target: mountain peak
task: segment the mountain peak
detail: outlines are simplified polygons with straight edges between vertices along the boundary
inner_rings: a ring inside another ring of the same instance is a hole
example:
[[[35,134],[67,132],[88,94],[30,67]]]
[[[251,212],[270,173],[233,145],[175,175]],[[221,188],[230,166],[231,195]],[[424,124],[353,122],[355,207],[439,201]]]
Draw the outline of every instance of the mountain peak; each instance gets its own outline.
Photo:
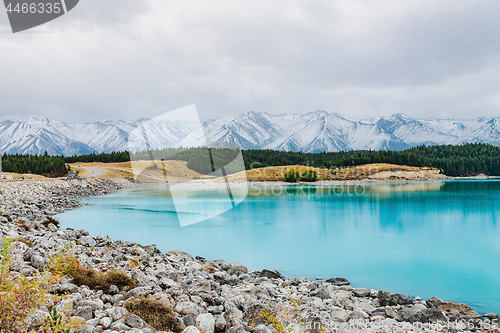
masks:
[[[403,113],[398,113],[394,114],[387,118],[393,119],[397,119],[407,121],[415,120],[414,119],[409,116]]]
[[[37,117],[33,116],[29,118],[28,118],[26,122],[29,123],[50,123],[52,120],[46,117]]]

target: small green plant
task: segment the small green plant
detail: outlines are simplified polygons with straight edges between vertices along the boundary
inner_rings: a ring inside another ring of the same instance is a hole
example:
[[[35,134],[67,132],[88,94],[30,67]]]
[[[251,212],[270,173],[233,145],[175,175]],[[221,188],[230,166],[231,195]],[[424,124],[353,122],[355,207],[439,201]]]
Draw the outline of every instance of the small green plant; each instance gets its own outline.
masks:
[[[301,333],[315,331],[322,333],[326,333],[325,329],[321,324],[321,322],[316,322],[312,323],[314,326],[314,330],[308,329],[306,322],[300,312],[298,302],[291,295],[290,291],[286,290],[289,296],[288,300],[293,310],[289,308],[278,313],[277,311],[272,309],[270,300],[269,304],[257,311],[255,311],[251,319],[250,326],[253,329],[258,321],[271,325],[275,333],[288,333],[297,332]],[[290,325],[293,321],[295,325]]]
[[[125,306],[130,313],[135,314],[145,321],[149,325],[159,331],[167,331],[176,333],[180,333],[181,331],[178,320],[172,312],[171,308],[167,307],[160,301],[150,298],[134,298],[127,302]]]
[[[276,333],[290,333],[288,329],[286,327],[281,317],[279,317],[277,313],[275,311],[271,310],[269,305],[268,305],[255,314],[256,316],[253,320],[250,326],[253,329],[255,325],[255,321],[260,318],[262,319],[273,328]]]
[[[12,219],[8,214],[4,213],[1,215],[6,218],[7,218],[8,222],[12,222],[13,220]]]
[[[301,175],[300,180],[306,182],[313,182],[317,181],[317,174],[316,170],[312,169],[307,169],[303,171]]]
[[[139,243],[137,243],[135,251],[135,254],[133,259],[129,259],[127,265],[128,268],[134,268],[140,266],[141,264],[139,257]]]
[[[299,170],[298,170],[295,168],[289,168],[284,174],[284,179],[286,182],[290,182],[294,183],[299,181],[300,177]]]
[[[71,331],[71,327],[69,327],[66,323],[67,319],[65,315],[57,312],[57,310],[55,306],[50,309],[49,314],[45,329],[44,328],[44,333],[70,333]]]

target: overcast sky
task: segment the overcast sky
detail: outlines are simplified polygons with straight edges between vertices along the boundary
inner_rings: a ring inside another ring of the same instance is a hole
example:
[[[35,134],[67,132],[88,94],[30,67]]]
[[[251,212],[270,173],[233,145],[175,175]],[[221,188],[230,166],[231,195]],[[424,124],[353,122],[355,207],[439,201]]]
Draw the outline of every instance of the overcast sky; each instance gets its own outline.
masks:
[[[212,0],[208,1],[124,0],[82,0],[71,12],[45,25],[12,35],[5,10],[0,9],[0,119],[24,119],[32,116],[47,117],[72,123],[111,119],[133,119],[152,116],[195,103],[203,120],[249,111],[266,112],[273,114],[310,112],[319,109],[353,118],[382,116],[400,112],[419,118],[468,118],[480,116],[500,116],[500,0],[456,1],[425,0],[313,1],[309,0],[265,1]]]

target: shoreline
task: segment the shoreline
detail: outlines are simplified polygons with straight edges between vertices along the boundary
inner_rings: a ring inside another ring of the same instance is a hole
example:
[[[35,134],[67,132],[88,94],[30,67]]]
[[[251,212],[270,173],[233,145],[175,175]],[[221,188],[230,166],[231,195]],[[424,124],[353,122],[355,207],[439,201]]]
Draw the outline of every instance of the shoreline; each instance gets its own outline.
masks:
[[[120,189],[140,187],[139,185],[119,180],[89,179],[89,186],[85,188],[65,181],[0,182],[2,210],[13,217],[13,222],[8,222],[6,218],[0,217],[0,238],[13,237],[22,237],[34,243],[32,249],[19,242],[15,242],[23,251],[16,271],[39,269],[32,259],[34,253],[46,261],[52,254],[69,245],[83,264],[98,270],[116,268],[139,280],[139,287],[113,295],[104,290],[102,295],[96,291],[90,293],[83,287],[71,286],[72,314],[85,319],[87,332],[107,331],[114,324],[117,331],[126,331],[133,328],[116,316],[107,328],[102,322],[106,311],[123,311],[123,306],[128,299],[138,296],[157,297],[168,303],[185,326],[196,326],[197,318],[213,320],[213,332],[235,332],[240,331],[251,332],[248,319],[250,308],[254,306],[265,306],[269,301],[278,312],[289,308],[289,292],[296,299],[301,300],[301,310],[312,314],[310,318],[316,318],[325,323],[353,323],[357,320],[363,320],[374,325],[388,325],[401,329],[406,324],[420,323],[429,325],[447,321],[462,320],[484,323],[485,318],[466,305],[432,298],[426,301],[399,294],[363,288],[352,288],[346,279],[320,280],[316,281],[299,278],[286,279],[278,272],[270,270],[250,271],[243,265],[226,263],[223,259],[208,261],[177,250],[170,250],[162,254],[152,245],[145,246],[125,241],[115,241],[99,236],[92,236],[83,230],[59,229],[52,225],[34,230],[37,217],[85,206],[72,198],[109,194]],[[133,259],[134,249],[138,254],[141,263],[138,267],[127,268],[127,260]],[[31,230],[20,229],[14,222],[28,213],[26,221]],[[268,326],[260,327],[259,333],[270,333]],[[90,310],[86,304],[91,301],[99,303]],[[370,181],[370,183],[393,183],[397,180],[383,181]],[[497,315],[487,314],[489,320],[498,320]],[[143,324],[142,332],[154,331]],[[276,182],[255,182],[261,184],[276,185]],[[285,183],[281,185],[296,185]]]
[[[281,181],[258,181],[254,180],[245,182],[243,181],[228,181],[227,184],[234,186],[242,186],[246,185],[250,187],[262,185],[263,186],[302,186],[306,185],[311,186],[319,186],[323,187],[345,185],[353,185],[396,184],[421,183],[435,183],[447,181],[488,180],[500,180],[500,176],[482,177],[476,176],[472,177],[454,177],[432,178],[400,179],[374,179],[352,180],[321,180],[314,182],[301,182],[293,183]],[[225,187],[227,183],[219,179],[209,180],[200,180],[198,179],[193,181],[179,182],[172,182],[167,184],[169,185],[187,187],[201,187],[209,185],[215,187]],[[166,187],[167,183],[140,182],[134,184],[133,188],[155,188]]]

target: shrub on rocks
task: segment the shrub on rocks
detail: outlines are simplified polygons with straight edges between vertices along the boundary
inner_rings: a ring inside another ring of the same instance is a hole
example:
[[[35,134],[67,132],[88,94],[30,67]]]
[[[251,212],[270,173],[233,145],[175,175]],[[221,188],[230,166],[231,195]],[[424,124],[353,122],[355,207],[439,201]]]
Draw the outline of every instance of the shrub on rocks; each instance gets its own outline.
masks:
[[[150,326],[160,331],[167,331],[176,333],[180,333],[182,331],[178,320],[172,312],[171,308],[165,306],[161,301],[150,298],[135,298],[128,301],[125,308],[131,313],[141,318]]]
[[[46,218],[41,224],[47,228],[48,228],[49,225],[52,224],[56,227],[59,228],[59,221],[58,221],[50,216],[46,216]]]
[[[26,231],[30,231],[31,229],[31,227],[29,226],[25,220],[19,219],[21,220],[16,221],[16,224],[18,228],[22,228]]]
[[[15,237],[13,240],[13,242],[17,242],[16,241],[24,243],[26,245],[31,248],[32,246],[33,248],[33,243],[29,240],[28,240],[23,237]]]
[[[72,329],[78,329],[81,325],[72,322],[66,314],[58,313],[53,306],[48,314],[38,310],[42,307],[47,307],[58,301],[58,298],[51,296],[49,292],[52,285],[60,280],[60,276],[48,273],[40,274],[27,278],[21,274],[15,273],[11,271],[12,265],[17,263],[12,260],[12,256],[22,256],[23,253],[11,253],[13,240],[7,238],[3,240],[0,256],[0,332],[9,332],[26,331],[34,326],[42,327],[45,332],[61,332]],[[24,244],[16,242],[18,244]]]
[[[128,276],[125,272],[117,270],[110,270],[104,273],[98,272],[91,268],[85,268],[77,261],[76,257],[68,254],[64,255],[55,256],[50,264],[49,270],[54,273],[68,276],[72,278],[72,283],[78,286],[85,285],[94,290],[109,290],[112,285],[122,289],[129,289],[133,288],[138,284],[135,280]]]

